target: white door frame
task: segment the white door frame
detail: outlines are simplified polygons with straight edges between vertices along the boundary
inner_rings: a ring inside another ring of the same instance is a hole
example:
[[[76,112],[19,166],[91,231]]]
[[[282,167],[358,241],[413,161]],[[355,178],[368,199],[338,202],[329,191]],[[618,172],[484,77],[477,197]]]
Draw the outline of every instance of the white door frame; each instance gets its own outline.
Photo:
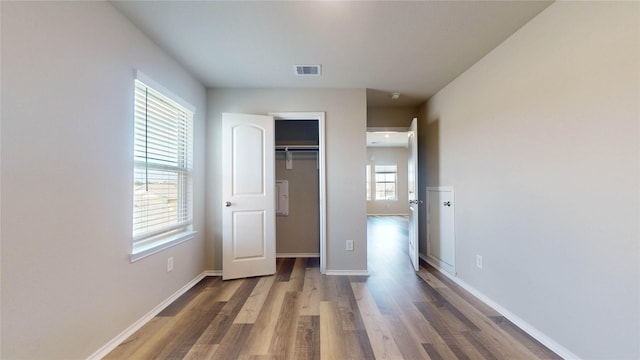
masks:
[[[418,137],[417,118],[413,118],[411,124],[409,134],[409,150],[407,166],[407,171],[408,177],[407,181],[408,185],[408,196],[410,213],[409,214],[409,256],[415,271],[419,271],[419,215],[420,217],[419,206],[420,202],[419,197],[418,174],[418,145],[417,141]]]
[[[319,133],[318,154],[319,180],[319,231],[320,243],[319,247],[320,255],[320,272],[325,275],[326,269],[326,172],[325,133],[325,112],[279,112],[277,113],[269,113],[276,121],[281,120],[317,120]]]

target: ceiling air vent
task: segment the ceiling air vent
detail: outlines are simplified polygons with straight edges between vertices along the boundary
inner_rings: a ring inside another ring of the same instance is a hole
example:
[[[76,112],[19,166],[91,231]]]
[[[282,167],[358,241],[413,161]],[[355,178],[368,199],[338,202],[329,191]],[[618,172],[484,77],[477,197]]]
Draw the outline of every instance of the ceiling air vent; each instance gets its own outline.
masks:
[[[320,76],[321,74],[321,65],[294,65],[294,70],[296,75],[299,76]]]

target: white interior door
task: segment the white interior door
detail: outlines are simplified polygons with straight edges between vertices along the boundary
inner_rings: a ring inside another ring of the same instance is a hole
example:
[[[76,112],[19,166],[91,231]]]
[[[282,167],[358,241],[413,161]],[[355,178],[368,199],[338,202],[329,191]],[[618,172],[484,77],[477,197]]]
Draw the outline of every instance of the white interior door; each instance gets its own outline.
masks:
[[[409,133],[408,150],[408,194],[410,214],[409,215],[409,255],[415,271],[419,271],[419,243],[418,232],[419,208],[418,185],[418,176],[417,165],[418,161],[417,144],[417,119],[413,118],[411,125],[411,129]]]
[[[435,265],[455,275],[455,247],[454,224],[454,192],[452,187],[427,187],[427,200],[428,204],[427,208],[428,244],[428,259]]]
[[[275,211],[274,120],[272,116],[223,113],[222,118],[223,166],[223,232],[223,280],[229,279],[274,274],[276,270],[275,261]]]

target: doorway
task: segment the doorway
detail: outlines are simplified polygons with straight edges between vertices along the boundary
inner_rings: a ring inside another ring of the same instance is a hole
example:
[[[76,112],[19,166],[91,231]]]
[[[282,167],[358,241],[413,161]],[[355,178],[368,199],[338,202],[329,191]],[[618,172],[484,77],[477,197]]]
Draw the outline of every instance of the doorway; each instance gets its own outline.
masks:
[[[287,204],[287,211],[278,211],[276,218],[276,245],[278,257],[319,257],[320,271],[323,275],[326,270],[326,202],[325,137],[325,116],[323,112],[312,112],[290,113],[271,113],[275,120],[276,180],[280,180],[277,190],[277,204]]]
[[[402,226],[407,234],[404,238],[408,240],[405,251],[416,272],[419,268],[417,233],[417,219],[419,202],[417,198],[417,168],[416,120],[414,119],[409,131],[367,131],[367,152],[368,158],[366,171],[367,193],[367,213],[369,222],[375,217],[395,217],[395,226]],[[370,233],[381,229],[368,227],[369,239],[377,238],[377,234]],[[377,244],[368,243],[372,246],[376,246]]]

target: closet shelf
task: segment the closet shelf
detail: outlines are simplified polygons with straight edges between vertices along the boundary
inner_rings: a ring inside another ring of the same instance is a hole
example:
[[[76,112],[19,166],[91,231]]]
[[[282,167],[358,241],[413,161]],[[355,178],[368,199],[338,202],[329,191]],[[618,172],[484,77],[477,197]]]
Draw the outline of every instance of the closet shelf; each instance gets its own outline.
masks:
[[[319,147],[318,145],[276,145],[276,148],[275,146],[276,151],[316,151],[320,148]]]

